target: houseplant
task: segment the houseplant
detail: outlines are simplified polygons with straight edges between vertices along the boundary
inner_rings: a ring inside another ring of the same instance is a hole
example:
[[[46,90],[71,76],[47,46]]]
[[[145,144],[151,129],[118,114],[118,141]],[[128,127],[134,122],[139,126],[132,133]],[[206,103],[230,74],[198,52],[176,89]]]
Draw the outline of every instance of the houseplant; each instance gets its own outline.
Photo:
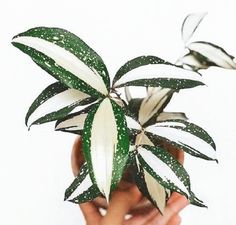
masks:
[[[203,202],[197,198],[191,190],[190,179],[188,174],[182,165],[165,149],[167,145],[172,145],[192,155],[203,159],[216,161],[214,142],[207,132],[195,124],[188,122],[186,116],[182,113],[170,113],[162,111],[171,99],[173,94],[183,89],[193,88],[203,84],[203,80],[198,70],[206,69],[210,66],[218,66],[235,69],[235,64],[232,57],[221,48],[210,43],[189,41],[205,14],[190,14],[185,20],[182,27],[182,36],[186,46],[187,52],[174,64],[155,56],[141,56],[129,61],[118,70],[111,84],[108,71],[101,57],[83,41],[75,35],[63,29],[40,27],[31,29],[14,37],[12,43],[16,47],[31,57],[35,63],[55,78],[58,81],[50,85],[37,97],[30,107],[26,117],[26,125],[33,113],[44,103],[54,98],[66,96],[70,100],[71,104],[44,115],[33,122],[28,126],[56,121],[56,130],[82,135],[84,162],[77,177],[66,191],[65,198],[72,202],[79,203],[91,200],[98,196],[103,196],[109,201],[110,195],[117,187],[124,173],[128,169],[134,177],[136,183],[142,193],[162,212],[166,202],[172,191],[176,191],[186,196],[192,204],[204,207]],[[142,86],[147,88],[147,95],[143,98],[132,98],[128,86]],[[120,92],[125,87],[126,99]]]

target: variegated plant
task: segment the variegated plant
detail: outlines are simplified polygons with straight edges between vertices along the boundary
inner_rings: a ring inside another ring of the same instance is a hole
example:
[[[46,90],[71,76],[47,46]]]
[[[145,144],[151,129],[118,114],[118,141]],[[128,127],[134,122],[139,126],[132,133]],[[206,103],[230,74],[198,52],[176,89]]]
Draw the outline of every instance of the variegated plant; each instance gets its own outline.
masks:
[[[169,196],[172,191],[176,191],[186,196],[193,205],[205,206],[192,192],[188,173],[184,168],[165,148],[163,143],[167,143],[194,156],[209,160],[216,160],[214,142],[207,132],[195,124],[188,122],[184,113],[163,111],[174,93],[182,89],[192,88],[203,84],[202,78],[197,70],[215,65],[227,68],[226,64],[235,66],[232,61],[233,58],[220,48],[208,43],[212,57],[197,43],[198,49],[192,48],[196,43],[188,44],[189,53],[179,60],[179,65],[174,65],[155,56],[141,56],[129,61],[119,69],[111,83],[107,68],[100,56],[77,36],[65,30],[57,28],[38,27],[29,30],[14,37],[12,43],[16,47],[31,57],[34,62],[58,81],[48,86],[36,99],[29,108],[25,121],[28,126],[56,121],[56,130],[82,135],[83,151],[85,161],[78,175],[65,193],[65,198],[72,202],[81,203],[91,200],[98,196],[104,196],[108,201],[111,193],[116,189],[126,169],[131,171],[141,192],[162,212]],[[182,28],[183,40],[187,43],[205,14],[192,14],[186,18]],[[147,87],[147,96],[143,98],[132,98],[128,86],[140,86]],[[47,112],[29,123],[30,118],[45,105]],[[191,19],[195,21],[188,32],[184,30]],[[120,93],[121,88],[125,88],[126,100]],[[191,56],[192,64],[185,60]],[[191,70],[183,68],[186,65],[190,66]]]
[[[196,41],[190,42],[191,39],[196,30],[206,15],[206,13],[194,13],[188,15],[185,19],[182,25],[182,39],[186,47],[187,53],[177,61],[179,63],[189,67],[193,70],[206,69],[211,66],[216,66],[221,67],[227,69],[236,69],[236,65],[234,59],[235,57],[229,54],[222,48],[215,44],[209,42],[203,41]]]

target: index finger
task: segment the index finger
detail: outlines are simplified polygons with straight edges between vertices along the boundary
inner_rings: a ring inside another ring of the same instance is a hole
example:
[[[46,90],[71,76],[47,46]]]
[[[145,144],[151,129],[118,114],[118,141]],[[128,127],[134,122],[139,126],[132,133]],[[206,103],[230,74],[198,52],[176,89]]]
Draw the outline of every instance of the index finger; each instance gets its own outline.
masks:
[[[100,213],[98,208],[90,201],[90,202],[83,203],[79,205],[80,208],[82,212],[87,224],[89,225],[93,225],[98,224],[98,221],[100,221],[102,217],[102,215]]]

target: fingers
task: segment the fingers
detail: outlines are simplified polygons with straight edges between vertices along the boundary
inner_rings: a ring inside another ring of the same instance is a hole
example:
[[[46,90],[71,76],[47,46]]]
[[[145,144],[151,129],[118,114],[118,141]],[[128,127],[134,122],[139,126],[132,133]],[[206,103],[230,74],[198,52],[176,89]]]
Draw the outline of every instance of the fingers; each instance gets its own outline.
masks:
[[[186,197],[175,192],[174,192],[169,200],[167,204],[167,206],[164,212],[164,216],[165,214],[169,215],[173,215],[178,213],[189,204],[189,202],[187,198]]]
[[[156,209],[154,209],[149,212],[150,213],[144,214],[136,214],[134,215],[129,219],[124,222],[124,225],[147,225],[147,222],[153,218],[154,218],[160,214],[158,210]]]
[[[167,225],[180,225],[181,223],[181,217],[179,215],[175,215],[177,216],[172,217],[169,221]]]
[[[95,225],[99,224],[99,220],[100,221],[102,217],[100,213],[98,208],[91,202],[85,202],[87,203],[83,203],[79,205],[85,219],[87,225]]]
[[[140,200],[142,198],[142,194],[139,192],[138,188],[134,185],[125,191],[123,191],[117,190],[112,193],[112,196],[107,209],[107,213],[105,217],[104,216],[100,224],[107,225],[123,225],[124,221],[125,215],[127,215],[131,208],[135,206]]]
[[[158,210],[154,209],[149,213],[145,215],[135,215],[129,219],[123,224],[125,225],[178,225],[181,223],[181,219],[179,215],[178,214],[181,210],[189,204],[189,201],[183,196],[177,193],[173,193],[170,198],[164,211],[163,215],[160,214]]]

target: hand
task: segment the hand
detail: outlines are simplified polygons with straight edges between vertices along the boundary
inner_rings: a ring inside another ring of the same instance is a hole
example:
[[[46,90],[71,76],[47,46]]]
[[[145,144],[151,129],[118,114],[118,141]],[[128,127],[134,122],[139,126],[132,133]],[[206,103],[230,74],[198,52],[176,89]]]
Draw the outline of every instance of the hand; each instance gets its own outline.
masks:
[[[177,193],[173,193],[168,202],[163,215],[160,214],[159,211],[149,204],[149,206],[139,208],[137,205],[146,205],[143,203],[147,203],[147,199],[144,198],[135,185],[130,183],[126,185],[122,184],[123,188],[119,188],[112,193],[112,197],[108,207],[104,198],[99,197],[94,200],[93,201],[81,204],[80,207],[82,211],[86,221],[86,225],[180,225],[181,220],[178,214],[187,204],[188,206],[188,200],[184,197]],[[79,169],[82,164],[84,160],[83,158],[81,149],[82,149],[81,139],[77,138],[74,144],[72,154],[72,168],[74,175],[78,174]],[[165,146],[169,148],[171,154],[173,154],[182,164],[184,157],[183,152],[179,150],[172,149],[168,146]],[[104,208],[108,210],[105,216],[102,216],[98,208]],[[125,221],[125,217],[128,214],[132,217],[126,220]]]
[[[129,219],[125,220],[125,215],[129,212],[130,208],[134,207],[139,202],[142,197],[136,186],[134,186],[125,191],[114,191],[113,195],[105,216],[101,216],[99,209],[93,202],[89,202],[81,204],[80,207],[85,218],[87,225],[178,225],[181,223],[181,219],[178,214],[184,207],[188,205],[188,200],[183,196],[177,193],[173,193],[168,202],[163,215],[160,214],[158,210],[154,208],[146,214],[140,213],[133,214]]]

